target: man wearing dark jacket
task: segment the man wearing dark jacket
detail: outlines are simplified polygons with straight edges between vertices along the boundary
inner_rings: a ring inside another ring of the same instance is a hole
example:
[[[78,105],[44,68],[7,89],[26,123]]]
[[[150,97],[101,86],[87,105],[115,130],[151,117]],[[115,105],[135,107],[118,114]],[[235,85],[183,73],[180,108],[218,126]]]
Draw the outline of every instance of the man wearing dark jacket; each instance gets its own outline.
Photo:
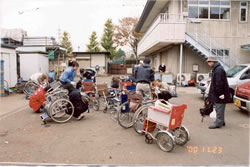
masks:
[[[136,86],[136,92],[145,95],[147,101],[152,99],[151,95],[151,91],[150,84],[154,79],[154,71],[151,69],[150,64],[151,60],[149,58],[145,58],[144,60],[144,64],[141,66],[137,66],[139,67],[135,68],[135,77],[137,85]]]
[[[224,69],[219,62],[218,63],[216,57],[208,57],[208,59],[207,61],[210,67],[212,67],[212,75],[209,93],[208,95],[209,101],[213,102],[215,104],[216,112],[216,120],[213,125],[209,126],[209,130],[210,129],[220,128],[221,126],[225,126],[224,114],[226,105],[227,102],[228,104],[231,100],[231,96],[229,87],[227,79],[225,70]]]

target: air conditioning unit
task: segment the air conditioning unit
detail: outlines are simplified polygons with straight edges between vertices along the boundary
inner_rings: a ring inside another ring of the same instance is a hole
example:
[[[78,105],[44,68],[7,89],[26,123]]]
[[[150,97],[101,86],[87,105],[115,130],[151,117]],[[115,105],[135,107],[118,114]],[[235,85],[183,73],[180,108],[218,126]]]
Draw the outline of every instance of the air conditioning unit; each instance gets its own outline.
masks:
[[[206,79],[210,78],[209,77],[209,73],[197,73],[196,82],[198,83],[203,80]]]
[[[180,77],[180,74],[177,74],[177,82],[179,83],[184,81],[187,82],[190,80],[191,80],[191,74],[189,73],[182,73]]]

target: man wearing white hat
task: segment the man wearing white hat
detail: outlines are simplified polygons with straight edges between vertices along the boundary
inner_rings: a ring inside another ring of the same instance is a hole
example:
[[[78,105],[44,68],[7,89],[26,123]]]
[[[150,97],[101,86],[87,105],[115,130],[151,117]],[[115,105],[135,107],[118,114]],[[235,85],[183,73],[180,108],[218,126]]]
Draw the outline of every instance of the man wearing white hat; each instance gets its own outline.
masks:
[[[218,62],[216,57],[208,57],[207,61],[209,66],[212,67],[212,75],[210,88],[208,96],[209,100],[215,104],[216,112],[216,120],[213,125],[209,126],[209,129],[213,129],[223,127],[221,126],[225,126],[225,122],[224,115],[226,104],[227,103],[231,102],[231,96],[229,87],[227,79],[225,70],[224,69],[219,62]]]

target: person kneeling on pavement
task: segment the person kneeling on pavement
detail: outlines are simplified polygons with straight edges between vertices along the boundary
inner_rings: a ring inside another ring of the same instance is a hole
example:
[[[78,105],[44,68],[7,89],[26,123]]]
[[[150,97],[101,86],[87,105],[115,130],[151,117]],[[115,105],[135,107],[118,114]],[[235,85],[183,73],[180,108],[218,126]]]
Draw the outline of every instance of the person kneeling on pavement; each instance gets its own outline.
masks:
[[[52,87],[48,86],[44,88],[42,87],[37,88],[33,95],[30,97],[29,102],[29,106],[32,108],[34,112],[39,113],[41,112],[40,109],[43,109],[45,104],[45,95],[47,91]]]
[[[80,90],[73,87],[73,85],[69,84],[68,84],[63,87],[69,91],[69,99],[73,105],[74,107],[74,112],[73,116],[78,120],[82,120],[80,119],[84,118],[84,111],[85,113],[88,109],[88,100],[87,96],[86,98],[81,95]]]
[[[156,82],[155,80],[153,84],[156,88],[156,92],[159,99],[163,99],[167,101],[172,98],[172,94],[170,92],[170,88],[168,84],[163,82],[159,79],[156,80]]]

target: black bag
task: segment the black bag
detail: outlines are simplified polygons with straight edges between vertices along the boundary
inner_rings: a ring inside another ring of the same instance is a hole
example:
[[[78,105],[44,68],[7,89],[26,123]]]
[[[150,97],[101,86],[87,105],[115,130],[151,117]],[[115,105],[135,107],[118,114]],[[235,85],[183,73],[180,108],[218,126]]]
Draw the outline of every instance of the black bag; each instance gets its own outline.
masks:
[[[121,77],[112,77],[111,87],[114,88],[119,88],[120,78]]]
[[[200,111],[201,116],[203,117],[202,120],[203,122],[203,118],[206,116],[209,116],[211,112],[212,114],[213,110],[214,103],[209,101],[208,98],[205,98],[204,103],[204,108],[201,108]]]
[[[158,93],[158,97],[159,99],[163,99],[163,100],[167,101],[172,98],[172,95],[167,91],[163,91],[160,93]]]

